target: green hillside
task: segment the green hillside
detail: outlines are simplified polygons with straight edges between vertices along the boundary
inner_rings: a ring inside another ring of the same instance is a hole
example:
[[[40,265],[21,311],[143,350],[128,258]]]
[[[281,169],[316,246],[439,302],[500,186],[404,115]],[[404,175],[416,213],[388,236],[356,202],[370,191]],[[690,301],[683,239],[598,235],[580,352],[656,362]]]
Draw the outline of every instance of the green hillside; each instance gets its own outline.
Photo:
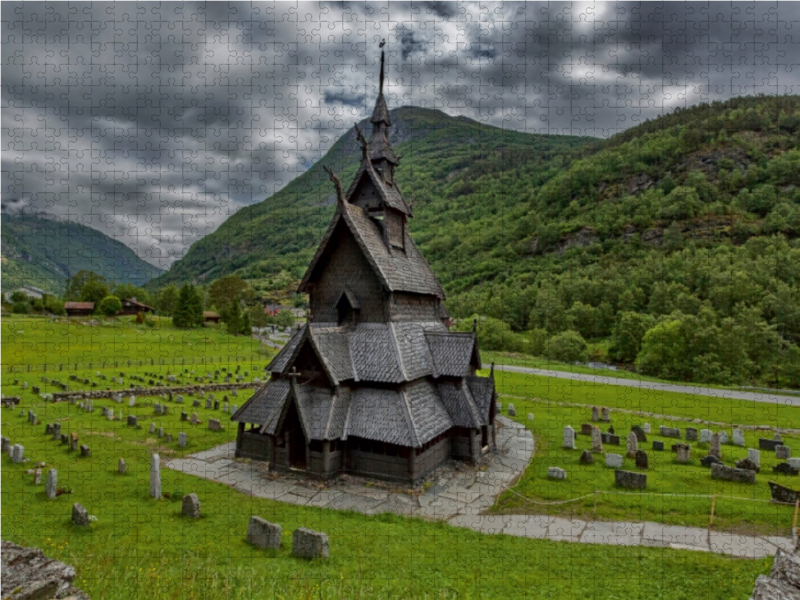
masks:
[[[82,270],[93,271],[111,281],[119,283],[127,282],[141,285],[160,274],[162,270],[142,260],[126,245],[90,227],[72,222],[63,222],[54,217],[2,214],[2,285],[4,292],[23,285],[32,285],[60,295],[63,291],[65,279]]]
[[[510,132],[428,110],[403,108],[393,112],[396,151],[403,157],[396,177],[407,200],[415,204],[410,231],[445,287],[451,312],[456,318],[478,314],[506,322],[505,334],[491,322],[483,328],[485,349],[517,350],[570,361],[573,338],[557,334],[575,330],[601,350],[597,358],[638,365],[640,371],[663,378],[716,382],[765,382],[800,386],[800,152],[800,96],[742,98],[680,110],[632,128],[605,141]],[[315,166],[271,198],[240,212],[196,245],[153,285],[174,281],[213,279],[235,271],[264,290],[273,282],[299,279],[332,214],[333,191],[320,166],[333,165],[347,184],[357,168],[357,148],[351,131]],[[575,360],[587,359],[585,348],[576,348]]]

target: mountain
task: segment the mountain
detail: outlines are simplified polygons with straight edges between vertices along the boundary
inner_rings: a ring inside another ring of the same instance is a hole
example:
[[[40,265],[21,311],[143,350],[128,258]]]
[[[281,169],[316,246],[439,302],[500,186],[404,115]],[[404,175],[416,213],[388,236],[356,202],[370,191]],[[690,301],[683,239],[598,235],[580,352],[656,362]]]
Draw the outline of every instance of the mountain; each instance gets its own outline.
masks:
[[[741,97],[677,110],[603,140],[511,132],[429,110],[402,107],[392,112],[395,150],[402,158],[395,177],[407,201],[414,203],[410,232],[444,286],[449,310],[457,319],[480,315],[489,319],[479,332],[482,348],[517,350],[569,361],[586,359],[585,340],[594,341],[598,359],[637,365],[642,372],[666,378],[720,383],[753,382],[800,387],[800,96]],[[347,187],[357,167],[355,136],[349,131],[323,159],[279,193],[236,214],[200,242],[151,285],[190,280],[210,281],[228,273],[240,273],[262,293],[291,290],[303,273],[333,211],[334,193],[321,166],[332,166]]]
[[[443,211],[459,222],[471,221],[476,211],[482,213],[516,202],[516,196],[480,200],[470,207],[452,200],[470,192],[477,179],[502,175],[506,182],[520,173],[530,174],[530,180],[543,181],[552,176],[559,165],[550,163],[552,158],[567,155],[593,141],[589,138],[519,133],[481,124],[465,117],[452,117],[438,110],[404,107],[390,111],[393,126],[390,139],[401,161],[397,176],[400,189],[413,205],[415,217],[409,225],[413,236],[424,231],[428,216]],[[354,128],[350,128],[322,159],[276,194],[259,203],[241,210],[227,220],[214,232],[192,245],[188,252],[165,273],[150,283],[149,288],[188,281],[209,282],[232,272],[249,279],[268,279],[286,270],[299,281],[333,214],[335,199],[334,188],[322,167],[332,167],[347,188],[358,167],[361,151]],[[358,125],[368,139],[371,133],[371,124],[366,119]]]
[[[82,270],[90,270],[116,283],[128,282],[140,286],[162,273],[162,270],[142,260],[126,245],[88,226],[68,221],[61,221],[57,216],[14,214],[2,213],[2,288],[7,291],[26,284],[36,286],[58,295],[63,292],[65,279]]]

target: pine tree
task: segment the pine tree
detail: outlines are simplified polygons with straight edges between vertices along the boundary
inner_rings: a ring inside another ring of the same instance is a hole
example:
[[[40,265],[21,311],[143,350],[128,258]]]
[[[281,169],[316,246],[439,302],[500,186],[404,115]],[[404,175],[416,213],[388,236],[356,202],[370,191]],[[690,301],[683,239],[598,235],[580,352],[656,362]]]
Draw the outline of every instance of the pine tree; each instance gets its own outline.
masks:
[[[189,285],[190,292],[189,301],[189,314],[190,326],[203,326],[204,322],[203,307],[202,300],[196,286]]]
[[[230,302],[230,306],[227,312],[227,319],[228,331],[230,334],[237,335],[241,333],[243,324],[242,317],[242,312],[238,300],[235,299]]]
[[[192,321],[190,313],[190,308],[192,289],[193,289],[189,284],[185,284],[180,289],[175,307],[173,311],[173,325],[178,328],[188,328],[192,326]]]
[[[251,321],[249,313],[245,311],[242,318],[242,324],[241,331],[242,335],[250,336],[252,334],[252,330]]]

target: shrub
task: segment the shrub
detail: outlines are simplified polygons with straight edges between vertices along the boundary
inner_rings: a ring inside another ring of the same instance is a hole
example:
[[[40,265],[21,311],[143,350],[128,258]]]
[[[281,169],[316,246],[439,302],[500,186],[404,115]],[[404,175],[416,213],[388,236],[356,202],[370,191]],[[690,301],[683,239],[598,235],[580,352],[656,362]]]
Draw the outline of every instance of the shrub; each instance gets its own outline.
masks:
[[[586,362],[588,359],[588,348],[586,343],[582,336],[576,331],[568,330],[551,337],[547,342],[546,355],[551,360],[570,363],[577,362]]]
[[[115,316],[122,308],[121,300],[115,296],[107,296],[99,303],[98,309],[100,313],[108,317]]]

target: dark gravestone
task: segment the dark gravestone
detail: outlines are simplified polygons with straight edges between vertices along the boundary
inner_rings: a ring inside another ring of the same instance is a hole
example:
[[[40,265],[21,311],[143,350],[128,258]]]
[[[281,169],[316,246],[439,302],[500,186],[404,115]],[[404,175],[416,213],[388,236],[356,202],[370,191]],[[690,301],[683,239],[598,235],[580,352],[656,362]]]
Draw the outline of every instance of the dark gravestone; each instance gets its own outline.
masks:
[[[647,475],[645,474],[620,470],[615,470],[615,482],[617,486],[629,489],[646,489]]]
[[[723,464],[721,460],[715,456],[709,455],[700,460],[701,465],[705,467],[710,467],[714,464]]]
[[[677,438],[680,439],[681,435],[680,429],[662,426],[660,428],[660,435],[663,437]]]
[[[698,441],[698,430],[695,428],[687,427],[685,430],[685,439],[688,441]]]
[[[590,450],[584,450],[581,455],[579,460],[579,464],[584,465],[589,465],[594,463],[594,457]]]
[[[646,435],[644,431],[639,425],[631,427],[631,431],[636,435],[638,443],[646,443],[647,439]]]
[[[592,432],[592,425],[590,424],[585,423],[581,425],[581,428],[580,433],[583,435],[587,435],[591,436]]]
[[[661,441],[653,441],[653,450],[656,451],[663,451],[664,449],[664,443]]]
[[[759,438],[759,449],[771,451],[775,451],[778,446],[782,445],[782,442],[778,440],[771,440],[763,438]]]
[[[729,467],[719,464],[712,464],[711,477],[714,479],[731,481],[739,483],[749,483],[754,484],[756,480],[756,471]]]
[[[635,460],[636,468],[646,470],[649,468],[649,463],[647,453],[643,450],[637,450],[635,456]]]
[[[607,433],[602,433],[601,436],[602,441],[604,444],[615,445],[620,445],[620,438],[619,436]]]
[[[786,475],[796,476],[800,471],[792,466],[788,463],[784,462],[777,465],[773,468],[773,472],[781,474]]]
[[[760,466],[748,457],[746,457],[736,462],[735,465],[738,469],[753,471],[757,473],[760,471]]]

